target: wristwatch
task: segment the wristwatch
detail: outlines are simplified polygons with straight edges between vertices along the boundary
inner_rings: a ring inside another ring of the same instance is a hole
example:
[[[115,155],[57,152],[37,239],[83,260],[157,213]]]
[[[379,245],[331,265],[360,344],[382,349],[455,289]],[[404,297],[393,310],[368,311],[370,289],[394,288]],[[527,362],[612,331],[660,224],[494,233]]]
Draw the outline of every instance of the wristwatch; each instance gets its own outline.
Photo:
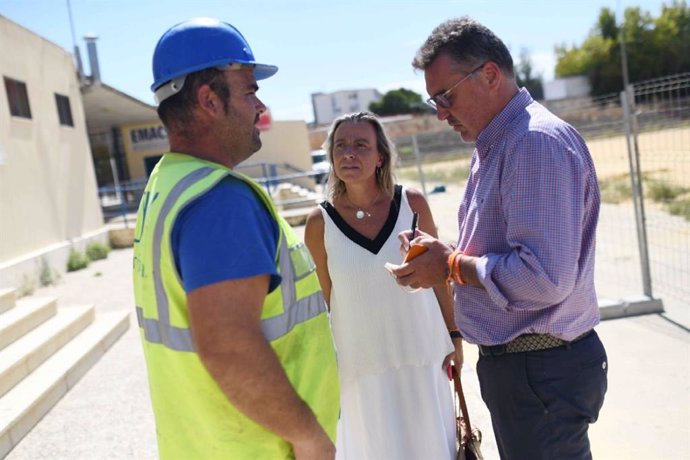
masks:
[[[456,329],[454,330],[449,331],[449,334],[451,339],[457,339],[455,338],[463,339],[463,337],[460,331]]]

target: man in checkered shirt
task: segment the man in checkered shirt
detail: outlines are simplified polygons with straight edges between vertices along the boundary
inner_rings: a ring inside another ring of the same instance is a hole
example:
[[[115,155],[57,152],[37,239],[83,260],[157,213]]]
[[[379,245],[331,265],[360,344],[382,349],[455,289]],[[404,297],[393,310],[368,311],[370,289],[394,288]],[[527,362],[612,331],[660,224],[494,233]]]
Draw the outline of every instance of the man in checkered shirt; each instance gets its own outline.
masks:
[[[467,17],[444,22],[433,31],[415,57],[412,65],[424,72],[430,104],[441,121],[446,121],[464,140],[475,144],[465,195],[458,209],[459,234],[456,249],[424,234],[409,242],[410,231],[399,235],[404,250],[411,244],[423,244],[429,251],[393,271],[402,286],[431,287],[451,280],[458,330],[451,333],[479,346],[480,355],[477,367],[482,396],[490,412],[501,459],[590,459],[591,455],[587,429],[597,419],[607,387],[607,359],[605,350],[593,328],[601,320],[593,281],[596,227],[601,202],[595,170],[588,148],[578,132],[532,99],[528,91],[516,85],[512,59],[505,44],[488,28]]]

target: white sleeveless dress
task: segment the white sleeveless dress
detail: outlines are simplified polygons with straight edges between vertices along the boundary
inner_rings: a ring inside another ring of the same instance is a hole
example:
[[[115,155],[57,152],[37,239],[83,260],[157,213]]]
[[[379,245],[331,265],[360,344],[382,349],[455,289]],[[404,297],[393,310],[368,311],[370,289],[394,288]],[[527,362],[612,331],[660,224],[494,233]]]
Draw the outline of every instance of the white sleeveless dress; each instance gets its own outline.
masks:
[[[401,257],[397,235],[410,227],[413,216],[403,187],[396,186],[395,198],[391,206],[389,218],[374,241],[364,237],[348,225],[330,204],[325,203],[320,207],[325,221],[324,240],[332,286],[330,300],[332,329],[337,350],[341,391],[341,413],[336,444],[338,460],[432,459],[454,459],[456,454],[453,401],[448,378],[442,367],[443,358],[454,350],[432,289],[409,293],[400,288],[384,267],[385,262],[400,263]]]

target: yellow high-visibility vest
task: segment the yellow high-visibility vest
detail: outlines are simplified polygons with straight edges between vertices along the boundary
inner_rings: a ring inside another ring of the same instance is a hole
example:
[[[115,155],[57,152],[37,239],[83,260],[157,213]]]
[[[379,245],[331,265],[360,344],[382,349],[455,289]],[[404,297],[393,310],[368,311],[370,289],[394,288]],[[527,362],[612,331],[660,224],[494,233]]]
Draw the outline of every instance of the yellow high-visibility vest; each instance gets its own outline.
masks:
[[[136,310],[148,373],[152,403],[155,416],[160,459],[280,459],[293,457],[291,446],[284,440],[247,417],[231,404],[202,363],[192,341],[186,295],[174,262],[170,237],[177,215],[190,202],[208,191],[221,180],[230,176],[248,183],[278,223],[280,234],[276,252],[276,266],[282,278],[281,285],[266,296],[261,312],[262,332],[271,345],[295,391],[309,406],[328,435],[334,440],[339,409],[339,389],[335,352],[326,308],[310,254],[275,208],[267,193],[253,180],[224,166],[183,154],[166,153],[152,172],[138,210],[134,249],[134,285]]]

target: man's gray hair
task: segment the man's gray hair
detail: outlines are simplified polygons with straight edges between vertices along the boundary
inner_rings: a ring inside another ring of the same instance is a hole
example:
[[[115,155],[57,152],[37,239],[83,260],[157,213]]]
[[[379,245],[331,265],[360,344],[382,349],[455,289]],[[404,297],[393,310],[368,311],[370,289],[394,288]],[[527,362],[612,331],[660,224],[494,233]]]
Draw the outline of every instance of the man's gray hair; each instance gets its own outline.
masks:
[[[513,61],[509,51],[503,41],[499,38],[489,29],[474,19],[465,16],[460,18],[455,18],[444,22],[435,28],[417,53],[412,62],[412,66],[417,69],[424,70],[441,54],[447,54],[455,64],[461,64],[475,67],[489,61],[493,62],[507,75],[514,76]]]

